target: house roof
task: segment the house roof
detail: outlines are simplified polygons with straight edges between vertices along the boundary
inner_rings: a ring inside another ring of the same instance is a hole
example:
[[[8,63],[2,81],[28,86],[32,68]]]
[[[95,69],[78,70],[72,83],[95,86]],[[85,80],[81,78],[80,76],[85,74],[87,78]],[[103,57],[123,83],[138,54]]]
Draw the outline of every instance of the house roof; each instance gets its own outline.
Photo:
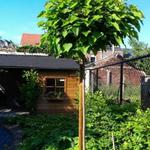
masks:
[[[25,33],[22,35],[21,44],[20,42],[21,46],[29,46],[30,45],[35,46],[40,44],[40,40],[41,36],[40,34],[31,34]]]
[[[38,69],[55,70],[79,70],[79,66],[74,60],[65,58],[61,58],[57,59],[51,56],[27,55],[19,55],[1,54],[0,57],[0,68],[18,68],[23,69],[21,68],[28,69]]]

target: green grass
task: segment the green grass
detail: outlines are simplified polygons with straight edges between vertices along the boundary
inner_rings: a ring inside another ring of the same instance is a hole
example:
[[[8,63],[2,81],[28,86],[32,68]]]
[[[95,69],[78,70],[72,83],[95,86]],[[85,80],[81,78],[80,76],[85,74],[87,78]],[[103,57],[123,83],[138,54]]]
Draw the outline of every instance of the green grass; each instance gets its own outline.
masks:
[[[75,148],[76,143],[74,140],[78,135],[78,121],[77,116],[76,114],[72,115],[66,115],[66,116],[59,114],[61,115],[48,115],[22,116],[18,116],[14,118],[9,118],[8,121],[9,124],[17,124],[22,128],[23,132],[23,140],[19,147],[18,146],[18,150],[65,150],[69,149],[71,150]]]
[[[140,97],[141,93],[140,86],[135,86],[127,85],[124,89],[123,99],[126,100],[130,100],[130,102],[135,102],[140,103],[140,99],[141,99]],[[118,100],[119,98],[119,87],[115,86],[102,86],[99,88],[100,92],[101,90],[103,94],[106,98],[107,99]]]

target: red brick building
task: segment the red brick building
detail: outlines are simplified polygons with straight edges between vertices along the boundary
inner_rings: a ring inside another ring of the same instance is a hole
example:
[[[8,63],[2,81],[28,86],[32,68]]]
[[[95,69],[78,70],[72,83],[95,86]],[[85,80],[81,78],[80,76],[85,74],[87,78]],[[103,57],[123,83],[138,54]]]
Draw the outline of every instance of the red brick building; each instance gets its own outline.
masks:
[[[120,65],[115,65],[107,67],[100,68],[98,69],[93,69],[96,68],[110,64],[123,61],[123,51],[120,50],[116,51],[110,51],[112,50],[104,52],[99,51],[95,57],[95,64],[93,67],[90,67],[91,71],[90,72],[87,68],[86,75],[86,88],[89,89],[89,88],[93,90],[95,87],[106,86],[106,85],[108,86],[112,85],[115,86],[119,86],[120,84]],[[130,86],[128,85],[135,86],[139,86],[141,83],[141,77],[145,75],[146,74],[142,71],[126,63],[123,67],[123,82],[125,86]],[[90,60],[93,60],[94,58],[91,58],[95,56],[91,55]]]
[[[98,79],[99,85],[117,85],[117,87],[120,83],[120,65],[114,65],[116,66],[111,66],[99,69],[98,70]],[[124,81],[125,85],[129,85],[136,86],[140,85],[141,81],[141,77],[144,76],[144,72],[139,70],[136,68],[126,63],[123,68],[123,83]],[[117,62],[119,62],[123,61],[123,57],[122,56],[118,54],[115,54],[113,55],[105,60],[105,59],[97,64],[96,66],[100,66],[110,64]]]

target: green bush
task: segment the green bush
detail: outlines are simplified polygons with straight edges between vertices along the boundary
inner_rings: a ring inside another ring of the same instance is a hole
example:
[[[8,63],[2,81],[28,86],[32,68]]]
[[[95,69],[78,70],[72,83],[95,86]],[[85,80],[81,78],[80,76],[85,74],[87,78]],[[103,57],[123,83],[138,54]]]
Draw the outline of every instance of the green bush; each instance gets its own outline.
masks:
[[[66,115],[66,116],[59,114],[61,115],[48,115],[22,116],[18,116],[14,118],[9,119],[9,124],[17,124],[23,129],[24,137],[23,135],[23,140],[18,148],[18,150],[66,150],[68,149],[73,150],[76,144],[76,138],[78,134],[78,125],[77,115],[71,114],[73,115]]]
[[[138,104],[134,102],[120,105],[116,104],[113,100],[107,99],[102,92],[98,91],[93,94],[89,92],[86,96],[86,150],[113,150],[113,142],[116,150],[150,150],[150,109],[144,111],[140,110]],[[78,150],[78,123],[77,114],[71,116],[57,115],[52,116],[45,115],[41,115],[21,117],[12,118],[9,122],[13,124],[17,123],[21,126],[24,132],[23,142],[22,142],[18,150]]]
[[[121,124],[120,130],[115,132],[116,140],[116,144],[118,149],[121,150],[133,150],[131,149],[138,150],[149,150],[150,148],[150,109],[146,110],[148,111],[137,110],[136,115],[132,116],[130,116],[126,122]]]
[[[86,149],[93,150],[99,150],[103,149],[105,150],[109,150],[113,149],[113,145],[112,136],[113,134],[114,142],[115,146],[117,150],[131,150],[135,149],[140,150],[146,150],[150,149],[150,145],[149,141],[150,137],[150,110],[144,111],[138,109],[139,107],[137,103],[133,102],[121,105],[117,105],[114,101],[110,99],[106,99],[106,98],[102,92],[97,91],[96,93],[92,94],[88,94],[86,100]]]
[[[41,91],[38,80],[38,73],[36,71],[32,70],[28,71],[24,71],[23,73],[23,77],[22,75],[23,79],[24,77],[25,83],[22,84],[20,88],[21,98],[22,103],[24,104],[25,108],[31,112],[35,112],[36,110],[36,108],[37,100],[41,93]]]

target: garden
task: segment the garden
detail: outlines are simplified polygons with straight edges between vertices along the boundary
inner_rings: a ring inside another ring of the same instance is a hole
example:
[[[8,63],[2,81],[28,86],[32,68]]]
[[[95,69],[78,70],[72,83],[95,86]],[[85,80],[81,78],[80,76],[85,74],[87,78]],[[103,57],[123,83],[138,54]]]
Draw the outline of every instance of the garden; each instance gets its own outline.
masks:
[[[114,149],[121,150],[150,150],[150,109],[145,110],[141,110],[139,103],[135,101],[129,103],[125,103],[121,105],[118,104],[110,98],[106,97],[101,91],[98,91],[94,93],[88,93],[86,96],[86,149],[91,150],[103,150],[101,149],[110,150]],[[58,115],[49,115],[43,114],[24,116],[17,116],[13,118],[8,118],[7,124],[18,124],[23,131],[23,138],[18,148],[20,150],[74,150],[78,150],[78,114],[74,113],[75,114],[65,115],[60,114]]]
[[[126,37],[138,39],[138,32],[140,31],[140,27],[144,17],[143,13],[134,5],[128,5],[125,1],[115,0],[102,1],[96,0],[94,1],[90,0],[84,1],[52,0],[46,2],[44,10],[38,16],[41,20],[37,25],[42,28],[44,32],[41,41],[41,45],[45,47],[48,51],[47,54],[57,57],[67,57],[72,58],[84,65],[86,54],[92,52],[96,54],[98,50],[105,50],[108,45],[112,46],[113,45],[118,46],[124,43]],[[145,110],[141,110],[139,102],[131,100],[129,103],[124,103],[121,105],[117,104],[112,98],[108,96],[102,91],[98,91],[94,93],[88,93],[86,96],[86,132],[85,136],[86,140],[86,150],[150,150],[150,109]],[[57,115],[35,114],[35,102],[33,97],[39,96],[32,89],[38,88],[36,84],[31,85],[30,81],[20,89],[24,94],[22,99],[25,107],[32,112],[32,115],[26,116],[18,116],[7,119],[7,124],[20,126],[23,132],[22,142],[21,142],[17,150],[78,150],[78,113],[67,115],[61,114]],[[24,76],[28,81],[28,73]],[[36,81],[34,77],[32,81]],[[80,71],[84,72],[84,69]]]

